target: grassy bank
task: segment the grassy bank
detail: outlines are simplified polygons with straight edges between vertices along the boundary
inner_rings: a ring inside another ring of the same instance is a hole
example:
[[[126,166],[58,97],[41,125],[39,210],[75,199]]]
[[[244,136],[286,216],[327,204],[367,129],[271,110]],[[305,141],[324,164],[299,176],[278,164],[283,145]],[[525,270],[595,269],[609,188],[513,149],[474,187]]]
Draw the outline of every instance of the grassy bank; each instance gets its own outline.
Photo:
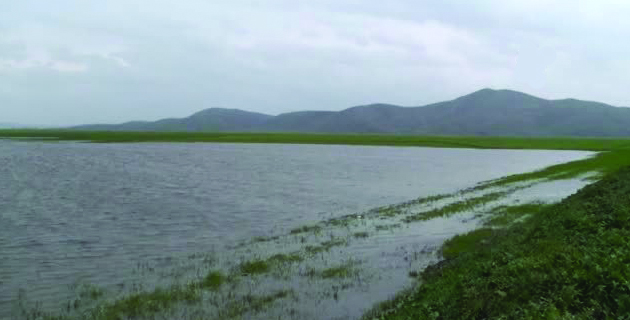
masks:
[[[558,204],[534,210],[529,218],[505,228],[483,229],[448,241],[443,249],[446,260],[421,272],[422,285],[381,306],[378,312],[369,314],[365,318],[393,319],[627,319],[630,315],[630,231],[630,168],[607,175],[603,180],[586,187]]]
[[[630,139],[586,138],[543,138],[519,137],[430,136],[390,135],[362,134],[316,134],[294,133],[217,133],[195,132],[106,132],[67,130],[0,130],[0,137],[45,138],[60,140],[77,140],[106,143],[111,142],[219,142],[242,143],[281,143],[304,144],[372,145],[385,146],[412,146],[466,148],[534,149],[579,150],[601,151],[624,150],[630,150]]]

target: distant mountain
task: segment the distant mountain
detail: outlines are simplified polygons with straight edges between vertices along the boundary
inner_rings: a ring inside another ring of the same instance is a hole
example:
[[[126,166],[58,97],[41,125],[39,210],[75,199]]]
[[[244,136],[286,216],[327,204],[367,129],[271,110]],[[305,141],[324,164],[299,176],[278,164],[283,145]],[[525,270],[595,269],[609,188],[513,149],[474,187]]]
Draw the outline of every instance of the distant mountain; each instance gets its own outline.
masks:
[[[185,118],[174,118],[164,119],[153,122],[139,121],[135,121],[114,125],[101,124],[73,127],[77,129],[94,130],[136,131],[250,131],[262,125],[274,116],[234,109],[212,108],[203,110]]]
[[[304,111],[287,113],[273,116],[234,109],[210,108],[183,119],[166,119],[153,122],[131,122],[115,125],[90,125],[75,127],[76,129],[95,130],[166,131],[226,131],[267,132],[358,133],[389,133],[412,134],[521,136],[630,136],[630,108],[615,107],[601,103],[571,99],[555,100],[546,100],[516,91],[484,89],[453,100],[417,107],[404,107],[386,104],[376,104],[354,107],[337,112],[329,111]]]
[[[0,123],[0,129],[13,129],[32,128],[36,128],[41,126],[27,125],[20,124],[14,123]]]

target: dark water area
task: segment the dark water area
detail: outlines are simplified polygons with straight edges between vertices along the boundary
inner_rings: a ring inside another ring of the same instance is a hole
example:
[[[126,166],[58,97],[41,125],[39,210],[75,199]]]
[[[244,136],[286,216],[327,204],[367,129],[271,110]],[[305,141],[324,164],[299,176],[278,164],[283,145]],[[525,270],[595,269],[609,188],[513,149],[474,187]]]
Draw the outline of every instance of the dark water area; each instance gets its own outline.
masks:
[[[590,152],[454,149],[309,145],[237,144],[107,144],[0,141],[0,318],[7,316],[20,291],[31,299],[52,303],[65,300],[69,286],[80,281],[106,286],[117,284],[128,278],[139,263],[183,258],[195,253],[224,251],[238,242],[260,236],[285,233],[292,228],[339,216],[429,195],[455,191],[483,181],[587,157]],[[391,247],[395,248],[398,240],[386,238]],[[384,245],[371,245],[367,251],[371,252]],[[413,231],[403,236],[413,238]]]

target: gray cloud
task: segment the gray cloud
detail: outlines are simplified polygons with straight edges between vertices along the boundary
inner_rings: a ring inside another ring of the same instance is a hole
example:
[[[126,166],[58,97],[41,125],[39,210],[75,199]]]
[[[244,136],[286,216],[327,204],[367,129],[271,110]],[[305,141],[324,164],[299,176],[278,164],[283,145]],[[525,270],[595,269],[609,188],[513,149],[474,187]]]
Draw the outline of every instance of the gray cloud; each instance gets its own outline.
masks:
[[[510,88],[550,98],[574,97],[601,101],[617,105],[629,105],[630,97],[625,87],[630,77],[630,46],[623,39],[630,29],[630,4],[623,1],[473,1],[329,1],[281,0],[259,1],[130,1],[115,0],[98,3],[74,0],[52,2],[24,1],[3,4],[0,16],[0,122],[43,123],[60,125],[183,116],[207,107],[218,106],[239,108],[274,114],[303,109],[336,110],[363,103],[386,102],[408,105],[418,105],[451,98],[485,87]]]

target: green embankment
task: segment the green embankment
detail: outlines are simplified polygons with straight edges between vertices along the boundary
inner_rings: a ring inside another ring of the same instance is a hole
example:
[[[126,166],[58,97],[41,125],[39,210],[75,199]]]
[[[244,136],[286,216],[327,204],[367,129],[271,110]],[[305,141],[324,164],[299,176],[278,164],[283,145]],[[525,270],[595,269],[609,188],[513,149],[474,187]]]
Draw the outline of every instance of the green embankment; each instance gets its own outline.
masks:
[[[384,304],[365,318],[391,319],[630,319],[630,185],[630,167],[608,175],[602,180],[586,187],[558,204],[530,210],[530,217],[507,228],[486,228],[452,239],[446,243],[443,249],[446,260],[421,272],[422,285]]]
[[[276,143],[321,144],[366,145],[395,146],[413,146],[467,148],[537,149],[580,150],[600,151],[623,150],[630,150],[630,139],[594,138],[569,138],[565,137],[551,138],[505,137],[453,136],[416,136],[394,135],[356,134],[316,134],[294,133],[220,133],[198,132],[134,132],[59,130],[0,130],[0,137],[16,137],[47,138],[61,140],[78,140],[96,142],[221,142],[244,143]]]

